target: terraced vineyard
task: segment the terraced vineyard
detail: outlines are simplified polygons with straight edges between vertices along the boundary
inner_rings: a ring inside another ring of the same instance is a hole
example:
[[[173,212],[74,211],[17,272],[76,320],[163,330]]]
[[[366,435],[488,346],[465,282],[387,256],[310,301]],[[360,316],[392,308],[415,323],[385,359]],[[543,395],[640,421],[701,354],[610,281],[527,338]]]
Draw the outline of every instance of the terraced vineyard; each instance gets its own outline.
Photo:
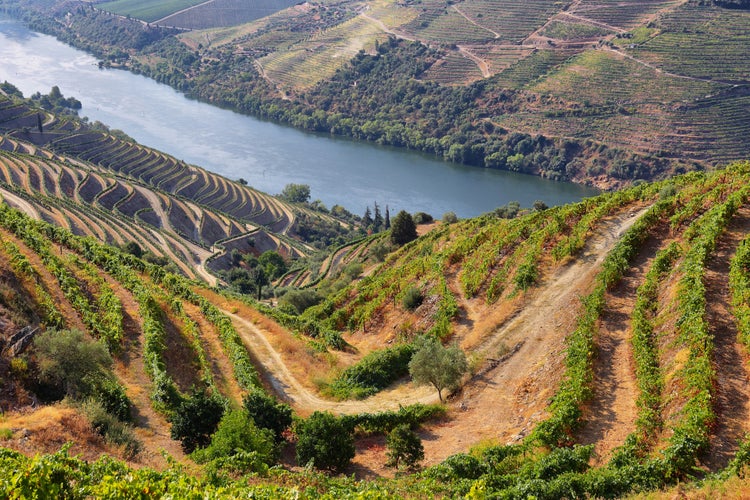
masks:
[[[155,20],[156,24],[191,29],[203,29],[215,27],[230,26],[247,23],[256,19],[265,17],[296,4],[293,0],[263,0],[255,1],[248,5],[246,2],[239,2],[235,0],[213,0],[209,2],[201,2]]]
[[[83,129],[76,121],[61,121],[50,114],[43,132],[31,132],[25,125],[32,117],[36,125],[38,112],[24,104],[15,104],[10,99],[0,96],[0,105],[5,112],[1,127],[10,133],[0,137],[0,188],[6,201],[30,215],[69,229],[76,235],[92,236],[110,244],[119,245],[136,240],[146,251],[174,262],[186,276],[215,283],[216,279],[205,267],[210,262],[214,266],[221,263],[219,257],[244,241],[258,241],[261,250],[277,250],[292,260],[310,251],[304,243],[282,236],[294,226],[295,216],[292,208],[275,198],[132,142],[103,132]]]
[[[479,487],[503,497],[616,496],[716,472],[725,479],[745,467],[750,414],[746,335],[748,267],[745,248],[750,226],[750,163],[744,162],[713,174],[697,173],[594,198],[580,203],[503,219],[488,216],[440,226],[394,253],[374,272],[297,319],[340,330],[350,352],[310,358],[306,369],[299,368],[304,340],[250,308],[246,302],[191,288],[186,282],[124,254],[7,208],[0,209],[2,280],[19,282],[41,324],[82,328],[107,344],[115,356],[127,355],[115,372],[124,387],[149,387],[128,395],[139,416],[136,430],[149,446],[163,446],[187,460],[159,434],[168,427],[169,411],[191,385],[204,386],[232,401],[260,384],[258,372],[271,390],[303,414],[322,409],[348,414],[435,401],[436,395],[399,381],[396,352],[406,352],[421,332],[456,343],[475,360],[472,372],[448,402],[444,419],[423,424],[426,469],[418,475],[377,482],[329,482],[317,494],[355,495],[376,488],[397,496],[464,495]],[[362,401],[323,400],[308,379],[332,359],[339,359],[330,387],[372,396]],[[334,252],[326,266],[329,270],[359,257],[378,240],[371,238]],[[382,471],[383,449],[362,447],[354,464]],[[390,373],[392,381],[372,387],[348,377],[365,369]],[[401,300],[411,286],[422,294],[422,305],[408,310]],[[2,463],[23,469],[34,465],[28,459],[5,453]],[[251,486],[261,492],[275,483],[273,475]],[[40,487],[55,478],[44,476],[28,487]],[[292,319],[262,307],[285,324]],[[145,367],[149,380],[138,379],[138,366]],[[293,476],[304,485],[312,476]],[[145,463],[158,465],[160,460],[152,456]],[[16,443],[15,430],[5,442]],[[169,482],[158,488],[177,488]]]

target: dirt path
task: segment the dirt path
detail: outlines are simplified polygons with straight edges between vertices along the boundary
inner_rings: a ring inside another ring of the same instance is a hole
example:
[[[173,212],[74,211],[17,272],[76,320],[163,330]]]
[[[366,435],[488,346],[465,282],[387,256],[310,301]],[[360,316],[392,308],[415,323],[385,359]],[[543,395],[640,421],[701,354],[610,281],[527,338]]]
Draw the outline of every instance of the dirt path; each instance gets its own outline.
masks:
[[[289,370],[278,352],[274,349],[261,330],[252,322],[238,315],[225,310],[223,312],[229,316],[242,339],[255,358],[264,369],[264,375],[278,395],[293,406],[300,413],[307,414],[317,410],[330,411],[337,414],[366,412],[398,409],[399,405],[407,405],[417,403],[436,403],[438,398],[436,392],[425,387],[415,388],[409,383],[400,384],[389,390],[383,391],[375,396],[361,401],[334,401],[323,399],[301,383]]]
[[[716,250],[709,262],[704,280],[706,288],[707,318],[711,334],[714,338],[714,357],[713,362],[716,373],[716,394],[715,399],[716,425],[710,437],[711,447],[704,464],[714,471],[723,468],[737,451],[738,443],[750,430],[750,377],[748,371],[748,352],[737,340],[737,329],[731,307],[731,295],[727,279],[731,260],[739,243],[750,231],[750,207],[745,206],[740,210],[718,242]]]
[[[564,365],[565,338],[575,327],[577,315],[581,307],[580,297],[588,293],[593,286],[595,277],[603,260],[622,234],[641,216],[645,209],[631,216],[627,212],[605,222],[597,229],[578,259],[560,269],[543,284],[533,299],[484,343],[481,349],[490,358],[496,357],[501,348],[510,349],[513,354],[495,367],[489,366],[474,379],[455,403],[454,419],[429,430],[424,442],[427,465],[438,463],[452,454],[466,450],[469,446],[488,440],[503,444],[518,441],[532,430],[535,423],[545,418],[549,399],[558,388]]]
[[[665,242],[650,238],[639,253],[638,257],[615,289],[606,295],[606,305],[602,315],[596,338],[597,348],[597,356],[594,365],[594,398],[584,411],[583,416],[584,425],[577,437],[581,445],[594,444],[594,459],[597,464],[606,463],[612,450],[623,443],[626,437],[635,431],[635,422],[638,411],[636,404],[638,393],[637,382],[634,371],[634,360],[630,341],[632,334],[631,317],[635,303],[637,291],[650,267],[659,249],[665,246]]]
[[[205,263],[212,254],[208,251],[182,237],[177,238],[181,245],[183,245],[191,255],[193,262],[189,263],[178,257],[173,251],[162,234],[158,231],[152,231],[152,234],[160,241],[162,249],[171,256],[173,261],[189,276],[197,276],[201,278],[211,286],[216,286],[218,279],[206,270]],[[136,190],[147,199],[151,207],[162,222],[163,230],[177,234],[169,219],[168,215],[163,206],[159,197],[156,193],[149,189],[144,188],[140,186],[135,186]]]
[[[501,38],[501,35],[493,30],[476,22],[476,21],[467,16],[463,11],[461,11],[457,5],[452,5],[453,10],[454,10],[460,15],[466,19],[467,21],[481,29],[485,30],[493,34],[495,39]]]
[[[517,440],[530,431],[534,423],[543,418],[549,399],[558,387],[564,361],[564,339],[573,328],[580,305],[579,297],[590,289],[601,263],[624,231],[628,229],[646,209],[632,215],[627,212],[603,222],[593,236],[579,258],[559,270],[542,285],[527,305],[497,330],[478,350],[493,359],[501,346],[515,347],[515,353],[499,365],[483,369],[451,403],[451,419],[428,427],[422,434],[427,464],[434,464],[481,441],[492,440],[502,442]],[[380,411],[418,402],[425,403],[437,402],[435,391],[427,387],[417,388],[406,382],[363,401],[336,402],[323,399],[301,383],[290,371],[261,331],[251,321],[225,310],[255,358],[266,371],[265,375],[276,392],[303,414],[318,410],[326,410],[339,413]]]
[[[486,61],[471,53],[466,47],[462,46],[456,46],[461,54],[472,61],[477,65],[485,79],[491,76],[491,72],[489,66]]]
[[[24,199],[0,187],[0,200],[6,201],[6,204],[23,212],[30,217],[37,219],[42,219],[37,209],[30,203]]]

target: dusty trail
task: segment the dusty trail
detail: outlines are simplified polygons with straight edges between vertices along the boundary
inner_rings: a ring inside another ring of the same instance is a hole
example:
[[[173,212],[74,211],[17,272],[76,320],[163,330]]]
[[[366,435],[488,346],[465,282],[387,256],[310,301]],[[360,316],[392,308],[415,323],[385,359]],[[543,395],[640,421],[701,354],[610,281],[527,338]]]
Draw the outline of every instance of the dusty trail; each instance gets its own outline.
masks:
[[[42,219],[37,209],[30,203],[24,199],[7,190],[0,188],[0,201],[5,201],[6,204],[23,212],[30,217],[37,219]]]
[[[465,47],[461,46],[458,46],[458,50],[463,56],[468,58],[476,64],[480,70],[484,78],[487,78],[491,76],[491,72],[488,64],[484,60],[473,54]]]
[[[715,399],[716,425],[710,437],[711,447],[704,463],[712,471],[718,470],[725,466],[737,451],[738,443],[750,430],[750,375],[748,371],[748,352],[737,340],[737,329],[731,306],[731,295],[727,279],[731,260],[740,242],[750,231],[750,207],[745,206],[738,212],[719,241],[715,252],[708,264],[704,282],[706,287],[707,319],[711,333],[714,339],[714,356],[713,363],[716,374],[716,390]]]
[[[284,400],[288,402],[299,412],[305,414],[318,410],[323,411],[330,411],[337,414],[379,411],[391,409],[398,409],[399,405],[407,405],[417,403],[436,403],[438,398],[436,392],[425,387],[414,388],[408,383],[400,384],[392,389],[384,391],[370,398],[359,401],[335,401],[323,399],[301,383],[289,370],[278,352],[274,349],[261,330],[252,322],[226,310],[222,311],[229,316],[242,339],[255,358],[263,367],[265,376],[277,394]]]
[[[603,222],[597,229],[579,258],[559,270],[539,287],[528,305],[502,326],[481,346],[480,351],[491,359],[501,345],[517,346],[517,351],[498,366],[481,371],[454,401],[451,420],[430,426],[423,434],[426,464],[432,464],[481,441],[490,439],[502,442],[516,440],[530,431],[532,425],[543,417],[550,397],[558,387],[564,359],[564,338],[574,327],[581,297],[593,286],[595,276],[604,258],[621,236],[646,209],[634,214],[627,212]],[[253,355],[265,371],[265,375],[277,393],[304,414],[317,410],[326,410],[339,413],[380,411],[418,402],[425,403],[437,402],[435,391],[427,387],[415,388],[407,382],[362,401],[335,402],[323,399],[296,379],[261,331],[250,321],[225,310]]]
[[[494,368],[489,368],[478,376],[464,391],[456,405],[459,410],[451,421],[430,429],[424,441],[426,464],[434,464],[481,441],[492,440],[503,444],[517,441],[530,432],[536,422],[544,419],[549,399],[559,386],[564,364],[565,337],[574,329],[580,307],[580,297],[588,293],[594,284],[594,279],[605,257],[622,235],[646,209],[632,215],[627,212],[603,222],[595,232],[578,258],[567,266],[561,268],[540,287],[535,297],[489,339],[481,349],[490,357],[503,345],[518,351]]]
[[[636,429],[638,387],[634,372],[634,362],[631,342],[632,332],[631,316],[635,303],[637,290],[651,266],[657,252],[668,243],[650,238],[643,247],[636,260],[615,289],[606,295],[606,303],[596,337],[597,353],[594,365],[594,398],[583,413],[584,426],[578,434],[578,441],[582,444],[594,444],[594,460],[599,464],[606,463],[613,449],[623,443],[626,437]]]

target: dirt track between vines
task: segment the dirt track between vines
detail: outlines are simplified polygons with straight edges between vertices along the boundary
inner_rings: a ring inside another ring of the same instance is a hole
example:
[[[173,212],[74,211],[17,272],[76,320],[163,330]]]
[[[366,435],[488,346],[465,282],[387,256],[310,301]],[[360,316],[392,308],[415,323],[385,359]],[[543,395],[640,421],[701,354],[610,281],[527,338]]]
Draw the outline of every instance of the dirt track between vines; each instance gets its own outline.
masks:
[[[514,353],[495,367],[485,364],[449,403],[449,417],[428,427],[421,433],[425,450],[425,465],[434,464],[455,453],[465,451],[472,445],[489,441],[503,443],[516,441],[529,432],[535,423],[544,418],[549,399],[557,389],[563,371],[565,338],[574,329],[581,297],[589,292],[601,263],[620,237],[646,209],[637,212],[627,211],[610,218],[599,225],[578,258],[558,268],[524,299],[517,312],[497,327],[494,331],[474,352],[493,359],[500,346],[518,347]],[[284,359],[273,347],[262,330],[249,320],[225,310],[277,394],[303,415],[319,410],[341,413],[381,411],[415,403],[436,403],[438,399],[434,390],[405,383],[361,401],[336,401],[326,400],[300,381],[286,366]],[[492,320],[492,309],[484,310],[468,310],[468,324],[475,326]],[[358,457],[357,462],[369,462],[365,449],[364,456]],[[382,447],[374,445],[372,453],[382,453]]]
[[[737,338],[737,327],[731,304],[731,294],[728,283],[730,262],[743,238],[750,232],[750,207],[746,206],[741,208],[717,243],[716,250],[708,263],[704,280],[706,289],[707,318],[711,334],[714,339],[713,367],[716,373],[716,382],[714,410],[716,414],[716,424],[712,430],[710,441],[711,445],[704,463],[712,471],[723,469],[736,453],[739,441],[750,431],[750,373],[748,373],[748,353]]]

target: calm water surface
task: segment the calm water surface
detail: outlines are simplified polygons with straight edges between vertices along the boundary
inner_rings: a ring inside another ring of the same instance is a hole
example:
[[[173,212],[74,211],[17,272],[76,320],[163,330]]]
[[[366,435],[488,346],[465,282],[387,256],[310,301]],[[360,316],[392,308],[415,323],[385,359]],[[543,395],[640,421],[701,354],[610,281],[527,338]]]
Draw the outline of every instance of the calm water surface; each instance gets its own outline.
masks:
[[[28,96],[38,91],[46,94],[56,84],[65,96],[78,98],[84,104],[80,114],[122,130],[139,142],[232,179],[245,178],[253,187],[275,195],[291,182],[311,185],[312,199],[319,199],[328,206],[339,204],[360,215],[376,201],[382,208],[389,204],[392,214],[403,208],[409,212],[424,211],[438,217],[450,210],[462,217],[476,216],[511,201],[518,201],[527,208],[537,199],[550,205],[562,204],[597,194],[595,190],[577,185],[550,181],[531,176],[450,164],[422,154],[305,132],[263,121],[188,99],[169,87],[126,71],[99,69],[96,58],[59,42],[54,38],[29,31],[20,23],[0,15],[0,81],[8,80]]]

